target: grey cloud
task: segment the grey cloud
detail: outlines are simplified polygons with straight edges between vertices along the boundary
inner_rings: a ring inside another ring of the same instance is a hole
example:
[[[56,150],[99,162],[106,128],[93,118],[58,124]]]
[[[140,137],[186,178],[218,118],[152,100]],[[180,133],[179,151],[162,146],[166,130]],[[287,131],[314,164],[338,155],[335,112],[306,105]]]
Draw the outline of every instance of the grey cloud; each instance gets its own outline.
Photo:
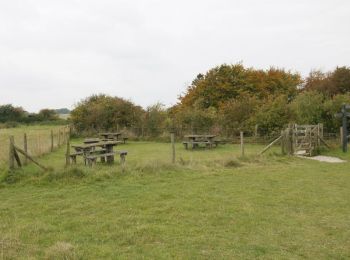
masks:
[[[222,63],[235,63],[241,60],[247,66],[267,68],[271,65],[279,66],[298,71],[305,75],[313,68],[332,69],[337,65],[349,65],[350,47],[350,2],[346,1],[316,0],[304,1],[269,0],[265,1],[253,0],[204,0],[200,1],[180,0],[176,1],[164,0],[83,0],[14,0],[0,2],[0,86],[1,90],[0,103],[14,103],[32,111],[45,107],[70,107],[82,98],[94,93],[105,93],[124,97],[144,106],[160,101],[168,105],[174,104],[178,95],[182,92],[197,74]]]

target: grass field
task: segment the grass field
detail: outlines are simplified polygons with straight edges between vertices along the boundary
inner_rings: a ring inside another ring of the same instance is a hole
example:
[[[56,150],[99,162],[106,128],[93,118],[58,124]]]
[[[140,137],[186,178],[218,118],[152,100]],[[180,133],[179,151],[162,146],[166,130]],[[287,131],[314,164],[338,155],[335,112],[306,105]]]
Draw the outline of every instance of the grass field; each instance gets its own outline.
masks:
[[[238,145],[226,145],[214,150],[187,151],[177,144],[177,164],[171,165],[170,145],[165,143],[145,143],[139,142],[126,145],[120,148],[128,151],[126,170],[123,174],[118,163],[112,166],[98,165],[92,169],[85,168],[80,161],[76,167],[64,170],[64,148],[40,158],[40,162],[51,167],[52,171],[43,174],[33,164],[7,177],[0,188],[0,259],[27,258],[70,259],[136,259],[140,258],[163,259],[249,259],[253,258],[274,259],[350,259],[350,170],[350,163],[331,164],[279,155],[277,146],[265,156],[255,156],[263,147],[249,144],[246,148],[246,156],[240,159]],[[338,150],[328,154],[341,154]],[[345,159],[350,159],[349,155],[341,156]]]

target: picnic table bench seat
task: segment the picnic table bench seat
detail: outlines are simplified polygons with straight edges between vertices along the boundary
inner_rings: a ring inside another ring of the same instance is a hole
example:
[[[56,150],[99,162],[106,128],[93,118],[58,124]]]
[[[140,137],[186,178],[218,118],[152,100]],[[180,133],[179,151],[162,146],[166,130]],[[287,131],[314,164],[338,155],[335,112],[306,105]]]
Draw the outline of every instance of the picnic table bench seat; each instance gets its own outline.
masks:
[[[202,140],[204,141],[184,141],[183,143],[185,147],[185,149],[188,149],[190,144],[191,145],[194,147],[197,147],[198,145],[203,144],[210,147],[214,145],[217,146],[217,143],[215,141],[211,142],[207,140]]]
[[[97,158],[101,158],[101,162],[102,161],[104,162],[106,159],[106,157],[113,156],[115,155],[115,152],[108,152],[110,153],[105,153],[93,154],[87,155],[84,157],[87,161],[87,162],[90,167],[94,164],[96,163],[97,159]]]
[[[101,161],[104,162],[105,162],[107,157],[109,157],[114,156],[117,152],[120,156],[121,163],[123,164],[125,161],[126,155],[129,153],[126,151],[118,151],[116,152],[108,152],[97,154],[91,154],[84,157],[87,161],[89,166],[91,167],[94,164],[96,164],[98,158],[101,158]]]

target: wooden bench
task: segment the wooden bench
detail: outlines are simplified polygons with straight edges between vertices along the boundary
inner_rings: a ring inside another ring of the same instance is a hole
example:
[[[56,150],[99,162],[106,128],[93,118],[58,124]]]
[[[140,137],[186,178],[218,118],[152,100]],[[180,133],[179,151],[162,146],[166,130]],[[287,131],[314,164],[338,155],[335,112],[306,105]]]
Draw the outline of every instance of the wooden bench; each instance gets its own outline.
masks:
[[[192,145],[192,148],[198,147],[199,145],[203,144],[207,147],[211,148],[213,144],[215,144],[214,142],[204,141],[184,141],[183,143],[185,147],[185,149],[188,149],[189,145]]]
[[[123,137],[122,140],[123,138],[123,143],[126,144],[126,142],[128,139],[128,137]]]
[[[114,158],[115,152],[110,152],[112,153],[106,153],[94,154],[88,155],[84,157],[87,161],[89,166],[92,167],[93,164],[96,164],[97,158],[101,158],[101,161],[105,163],[106,157],[113,156]]]
[[[89,166],[92,167],[93,164],[96,164],[98,158],[101,158],[101,161],[104,162],[106,161],[106,157],[110,156],[114,156],[115,154],[115,152],[111,152],[113,153],[109,153],[93,154],[85,156],[85,158],[87,161]],[[120,161],[123,166],[126,160],[126,157],[128,153],[127,151],[120,151],[116,152],[120,155]]]

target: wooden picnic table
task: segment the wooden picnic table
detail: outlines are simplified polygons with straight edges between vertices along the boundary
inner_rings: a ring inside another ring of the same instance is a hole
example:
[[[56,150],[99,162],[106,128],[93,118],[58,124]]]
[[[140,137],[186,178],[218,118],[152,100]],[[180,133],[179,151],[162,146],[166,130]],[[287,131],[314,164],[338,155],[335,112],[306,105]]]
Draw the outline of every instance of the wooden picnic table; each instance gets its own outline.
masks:
[[[96,147],[100,147],[104,149],[105,149],[106,154],[110,154],[107,156],[107,162],[112,163],[114,160],[114,155],[111,155],[114,153],[113,148],[115,146],[123,142],[119,141],[99,141],[101,142],[87,144],[77,145],[72,145],[76,152],[82,152],[82,155],[85,157],[89,155],[93,152],[94,152]]]
[[[187,135],[183,136],[187,139],[188,139],[188,141],[184,141],[183,143],[186,149],[188,149],[189,144],[192,150],[193,149],[199,147],[200,144],[204,144],[206,148],[207,147],[212,148],[214,145],[217,146],[217,144],[214,140],[214,138],[217,136],[215,135]]]
[[[119,138],[122,134],[123,133],[117,132],[115,133],[111,132],[107,132],[105,133],[99,133],[99,135],[103,137],[105,139],[111,139],[118,140]]]
[[[84,139],[83,143],[85,144],[89,144],[98,143],[101,141],[99,138],[88,138]]]
[[[185,135],[185,139],[186,138],[194,140],[201,139],[201,140],[204,139],[209,139],[209,140],[214,138],[217,136],[215,135]]]
[[[124,136],[123,137],[123,133],[117,132],[116,133],[110,132],[105,132],[107,133],[102,133],[98,134],[102,137],[102,140],[106,141],[110,140],[123,141],[124,144],[126,144],[126,142],[128,139],[128,137]]]

